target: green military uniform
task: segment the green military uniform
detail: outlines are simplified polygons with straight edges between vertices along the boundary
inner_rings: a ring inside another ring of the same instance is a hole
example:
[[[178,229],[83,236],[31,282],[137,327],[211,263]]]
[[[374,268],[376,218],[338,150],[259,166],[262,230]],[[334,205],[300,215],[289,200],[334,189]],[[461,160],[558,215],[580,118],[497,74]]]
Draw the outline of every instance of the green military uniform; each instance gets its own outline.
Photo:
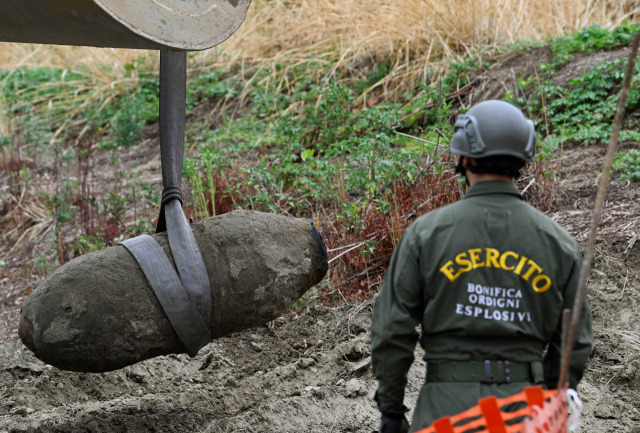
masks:
[[[402,409],[407,375],[419,335],[415,327],[421,324],[420,342],[425,351],[429,378],[421,390],[411,426],[414,432],[429,425],[438,418],[457,414],[477,404],[479,398],[489,395],[504,397],[518,393],[527,385],[544,382],[548,387],[555,387],[559,372],[561,311],[573,306],[581,265],[581,252],[572,237],[555,222],[523,201],[518,190],[510,181],[483,181],[473,185],[462,200],[422,216],[407,229],[394,253],[375,305],[372,327],[372,358],[373,372],[379,382],[376,398],[382,411],[397,411]],[[585,299],[570,365],[569,379],[572,389],[577,386],[593,344],[590,311]],[[548,342],[549,348],[543,361],[542,354]]]

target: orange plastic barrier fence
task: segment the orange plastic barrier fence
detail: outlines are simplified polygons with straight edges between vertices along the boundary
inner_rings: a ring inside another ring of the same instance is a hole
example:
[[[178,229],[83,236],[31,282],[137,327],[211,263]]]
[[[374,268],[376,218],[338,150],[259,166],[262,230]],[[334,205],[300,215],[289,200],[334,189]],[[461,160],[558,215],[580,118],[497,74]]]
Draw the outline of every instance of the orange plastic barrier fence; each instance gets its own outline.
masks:
[[[501,399],[491,396],[479,400],[478,405],[454,416],[440,418],[430,426],[416,433],[462,433],[469,432],[480,433],[484,432],[493,433],[565,433],[567,429],[567,407],[566,390],[553,390],[549,391],[537,386],[526,387],[522,393]],[[526,403],[526,407],[513,411],[503,411],[499,408],[515,403]],[[525,417],[525,421],[512,424],[507,423],[520,417]]]

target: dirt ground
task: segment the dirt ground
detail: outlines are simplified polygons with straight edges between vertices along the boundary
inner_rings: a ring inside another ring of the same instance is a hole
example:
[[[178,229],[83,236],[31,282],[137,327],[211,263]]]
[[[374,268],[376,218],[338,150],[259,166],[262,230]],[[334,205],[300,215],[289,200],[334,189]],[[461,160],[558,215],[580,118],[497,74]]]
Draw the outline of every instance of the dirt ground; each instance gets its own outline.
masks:
[[[213,341],[194,358],[184,355],[160,357],[109,373],[91,374],[63,371],[41,363],[21,345],[16,332],[20,308],[29,287],[38,282],[38,277],[23,274],[17,257],[9,257],[0,283],[0,432],[200,432],[204,433],[259,432],[377,432],[379,416],[372,398],[376,384],[371,375],[369,350],[372,301],[331,308],[313,303],[304,314],[289,313],[263,326]],[[640,432],[640,241],[640,185],[614,178],[607,199],[603,223],[598,233],[596,256],[589,283],[589,297],[592,308],[596,344],[578,391],[583,402],[582,432]],[[561,187],[549,215],[564,226],[585,246],[603,158],[604,147],[574,145],[557,156],[556,176]],[[411,406],[423,381],[425,367],[419,353],[410,374],[406,404]],[[149,182],[158,182],[159,166],[152,158],[148,164]]]

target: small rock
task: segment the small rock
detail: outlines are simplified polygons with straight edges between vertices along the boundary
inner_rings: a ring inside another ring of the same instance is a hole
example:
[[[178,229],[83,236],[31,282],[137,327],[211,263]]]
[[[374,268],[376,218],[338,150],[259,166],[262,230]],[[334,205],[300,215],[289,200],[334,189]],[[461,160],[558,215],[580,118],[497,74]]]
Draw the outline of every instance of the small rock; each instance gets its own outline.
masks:
[[[354,398],[359,395],[366,394],[366,387],[365,383],[361,380],[353,378],[346,383],[344,391],[344,395],[349,398]]]
[[[250,345],[256,353],[257,352],[262,352],[263,348],[262,345],[256,342],[251,342]]]
[[[306,386],[305,391],[310,393],[313,396],[319,399],[321,399],[325,397],[325,393],[324,392],[320,387],[314,386]]]
[[[194,383],[200,384],[205,382],[205,379],[201,376],[196,376],[192,379]]]
[[[147,373],[143,369],[138,366],[133,366],[128,369],[126,373],[126,377],[130,380],[137,383],[144,383],[146,380]]]
[[[616,405],[609,401],[601,400],[598,404],[594,412],[595,417],[601,419],[614,419],[618,418],[617,411],[615,406]]]
[[[614,364],[618,364],[622,363],[623,360],[621,356],[618,354],[611,352],[610,352],[605,355],[605,357],[606,361]]]
[[[236,380],[235,377],[231,376],[229,376],[225,382],[225,385],[231,387],[237,387],[238,385]]]
[[[199,370],[203,370],[207,368],[208,366],[212,364],[214,357],[214,356],[213,352],[209,352],[205,357],[200,367],[199,366]]]
[[[88,432],[91,433],[99,433],[100,431],[100,427],[97,422],[96,420],[91,420],[86,426]]]
[[[19,415],[23,417],[25,417],[35,412],[35,410],[31,408],[25,407],[18,407],[13,409],[9,412],[13,415]]]
[[[366,357],[370,354],[370,347],[367,341],[361,340],[357,340],[346,344],[342,347],[339,356],[340,357],[352,362],[360,360]]]
[[[370,367],[371,363],[371,357],[369,356],[356,363],[356,364],[351,367],[351,371],[352,373],[357,375],[361,375],[368,371]]]
[[[298,362],[298,366],[303,369],[305,369],[309,367],[310,366],[315,364],[315,360],[312,358],[301,358]]]
[[[288,364],[286,365],[277,367],[274,371],[277,376],[282,378],[285,379],[291,379],[296,376],[296,371],[297,369],[295,364]]]

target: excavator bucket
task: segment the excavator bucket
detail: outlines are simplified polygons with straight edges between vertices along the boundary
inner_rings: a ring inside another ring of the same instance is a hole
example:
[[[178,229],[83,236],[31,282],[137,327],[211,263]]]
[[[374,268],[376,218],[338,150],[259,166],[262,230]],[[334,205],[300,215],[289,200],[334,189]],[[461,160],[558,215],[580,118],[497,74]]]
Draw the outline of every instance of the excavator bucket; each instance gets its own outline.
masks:
[[[0,41],[15,42],[123,48],[152,49],[183,51],[196,51],[210,48],[220,43],[234,33],[244,20],[251,0],[5,0],[0,3]]]

